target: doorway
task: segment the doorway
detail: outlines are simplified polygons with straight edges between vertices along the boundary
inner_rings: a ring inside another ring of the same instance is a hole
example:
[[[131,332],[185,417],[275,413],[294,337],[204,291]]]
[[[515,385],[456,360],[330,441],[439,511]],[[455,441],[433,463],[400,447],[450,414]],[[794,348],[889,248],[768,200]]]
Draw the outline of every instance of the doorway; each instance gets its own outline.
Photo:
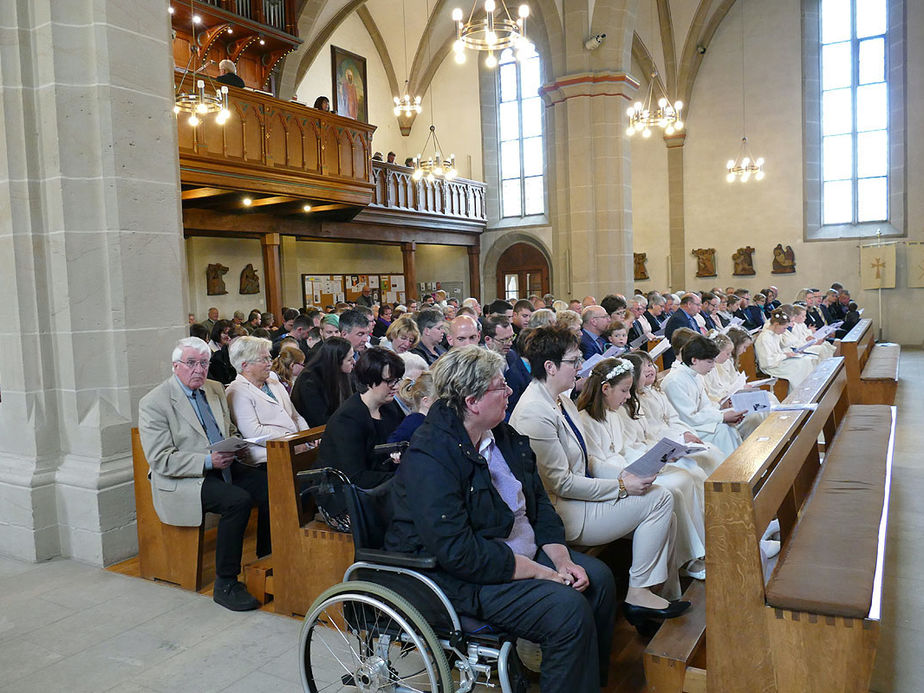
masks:
[[[548,263],[545,257],[535,246],[521,242],[513,245],[504,252],[498,261],[496,273],[497,281],[497,296],[509,301],[534,295],[541,296],[549,292],[550,285],[549,280],[550,273]]]

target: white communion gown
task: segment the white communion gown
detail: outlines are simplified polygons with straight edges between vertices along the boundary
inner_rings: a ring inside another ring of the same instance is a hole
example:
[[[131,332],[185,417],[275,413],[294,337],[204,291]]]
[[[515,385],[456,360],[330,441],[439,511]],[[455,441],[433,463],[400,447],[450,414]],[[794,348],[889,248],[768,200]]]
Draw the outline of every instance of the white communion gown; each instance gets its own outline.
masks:
[[[706,475],[696,464],[682,465],[676,463],[668,463],[658,475],[654,484],[670,491],[674,501],[674,514],[676,518],[675,560],[678,566],[705,555],[704,504],[704,483]],[[586,411],[580,411],[588,452],[590,473],[597,478],[617,478],[624,468],[640,456],[635,449],[627,449],[620,415],[608,410],[604,422],[598,422],[588,415]]]
[[[693,429],[694,433],[705,442],[714,443],[727,457],[741,444],[742,440],[737,428],[724,422],[722,410],[707,395],[703,378],[688,366],[681,363],[672,368],[661,382],[661,389],[679,416],[682,422]]]
[[[746,374],[736,370],[732,358],[723,363],[716,365],[703,379],[708,397],[718,406],[731,394],[741,389],[746,381]],[[742,439],[746,439],[769,414],[769,412],[749,412],[737,426],[738,431]],[[772,405],[778,405],[779,401],[771,391],[769,397]]]
[[[789,338],[786,342],[785,346],[793,346],[800,347],[813,338],[811,331],[805,323],[793,323],[790,330],[784,336],[788,334]],[[836,349],[834,345],[827,342],[823,342],[820,344],[814,345],[805,350],[817,357],[816,363],[835,355]]]
[[[754,344],[756,358],[760,368],[764,373],[788,380],[791,391],[800,384],[811,374],[817,362],[817,356],[807,354],[794,357],[786,356],[792,351],[787,347],[793,338],[786,333],[779,335],[767,328],[759,334]]]

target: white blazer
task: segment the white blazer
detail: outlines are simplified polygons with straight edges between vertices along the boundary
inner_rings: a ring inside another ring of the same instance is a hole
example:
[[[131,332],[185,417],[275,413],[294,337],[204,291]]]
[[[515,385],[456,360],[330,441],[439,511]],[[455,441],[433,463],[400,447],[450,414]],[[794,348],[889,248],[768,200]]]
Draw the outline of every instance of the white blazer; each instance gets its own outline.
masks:
[[[226,394],[232,420],[244,438],[260,437],[270,435],[273,439],[310,428],[305,419],[296,410],[282,384],[275,378],[268,378],[267,384],[275,399],[253,384],[239,373],[236,378],[228,387]],[[266,463],[266,449],[264,444],[249,446],[252,462],[259,463]]]
[[[618,480],[588,477],[581,447],[576,436],[561,412],[558,402],[564,407],[571,419],[581,432],[587,445],[588,441],[578,412],[572,401],[563,395],[556,400],[541,381],[533,380],[524,392],[511,415],[510,423],[519,433],[528,437],[536,458],[539,473],[549,497],[564,524],[567,541],[575,541],[584,530],[585,503],[617,499],[619,492]],[[588,443],[588,456],[592,452]]]

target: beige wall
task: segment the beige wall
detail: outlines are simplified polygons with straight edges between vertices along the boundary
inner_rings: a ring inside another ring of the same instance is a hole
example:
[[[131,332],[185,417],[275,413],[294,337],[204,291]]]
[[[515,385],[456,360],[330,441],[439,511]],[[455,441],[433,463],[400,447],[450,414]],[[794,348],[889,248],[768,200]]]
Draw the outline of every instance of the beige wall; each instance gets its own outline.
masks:
[[[422,245],[418,244],[416,252],[416,262],[417,282],[463,282],[463,298],[469,297],[471,289],[468,272],[468,255],[466,247],[437,245]]]
[[[789,300],[805,285],[824,287],[837,280],[848,286],[873,319],[883,324],[885,338],[904,343],[921,343],[922,332],[919,325],[901,318],[908,300],[924,300],[924,289],[900,289],[907,284],[903,249],[899,248],[898,290],[883,291],[884,317],[878,320],[876,292],[860,292],[857,241],[803,242],[801,3],[797,0],[781,0],[771,3],[748,2],[746,27],[748,98],[748,133],[754,155],[766,157],[766,179],[760,183],[730,184],[724,180],[725,162],[736,154],[742,128],[741,117],[739,24],[735,12],[719,28],[697,77],[687,123],[688,132],[684,154],[684,211],[687,253],[686,260],[687,288],[735,285],[755,290],[772,283],[781,288],[782,299]],[[635,249],[649,252],[649,271],[657,288],[666,282],[658,255],[666,252],[666,156],[663,145],[647,142],[632,145],[632,178]],[[906,2],[907,61],[906,112],[914,115],[924,107],[924,3]],[[908,240],[924,240],[924,177],[913,164],[908,171]],[[793,275],[771,275],[772,249],[779,241],[794,248],[798,271]],[[717,249],[717,278],[695,280],[696,261],[690,249],[711,246]],[[754,247],[755,278],[734,277],[731,255],[744,244]],[[909,119],[907,161],[912,164],[924,157],[924,141],[914,136],[914,119]]]
[[[207,237],[191,237],[186,240],[186,253],[189,309],[199,321],[206,319],[209,307],[217,307],[222,318],[230,319],[237,309],[247,314],[252,309],[266,310],[265,295],[265,280],[260,241],[253,239],[226,239]],[[223,277],[228,294],[207,296],[206,273],[207,265],[219,262],[230,269]],[[251,295],[240,295],[240,275],[247,263],[252,263],[260,279],[260,293]]]

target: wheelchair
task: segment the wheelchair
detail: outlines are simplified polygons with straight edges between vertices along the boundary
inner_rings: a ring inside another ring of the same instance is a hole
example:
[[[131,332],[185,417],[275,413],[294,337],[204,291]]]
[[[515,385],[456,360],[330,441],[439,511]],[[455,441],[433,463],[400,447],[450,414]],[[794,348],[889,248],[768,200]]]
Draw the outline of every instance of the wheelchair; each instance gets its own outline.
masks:
[[[384,535],[390,519],[389,482],[367,491],[345,482],[335,469],[301,471],[298,479],[308,493],[329,497],[334,491],[341,495],[349,514],[349,526],[354,542],[354,562],[346,571],[343,582],[328,589],[319,596],[305,616],[299,640],[301,682],[305,690],[314,693],[336,691],[407,693],[418,691],[467,693],[477,685],[500,689],[504,693],[525,693],[528,685],[515,649],[515,638],[488,625],[458,614],[435,582],[423,572],[436,568],[436,558],[383,551]]]

